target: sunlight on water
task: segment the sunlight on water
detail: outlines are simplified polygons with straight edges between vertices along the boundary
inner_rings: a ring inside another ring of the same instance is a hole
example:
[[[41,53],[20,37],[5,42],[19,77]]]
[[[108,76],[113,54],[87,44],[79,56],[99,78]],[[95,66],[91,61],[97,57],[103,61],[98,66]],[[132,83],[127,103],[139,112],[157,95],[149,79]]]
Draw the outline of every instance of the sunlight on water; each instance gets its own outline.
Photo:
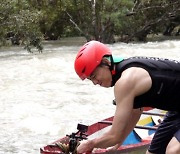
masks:
[[[0,54],[0,122],[0,153],[4,153],[8,154],[15,153],[22,154],[31,153],[35,154],[39,153],[39,148],[71,132],[76,130],[77,123],[81,122],[85,124],[90,124],[98,120],[111,116],[114,112],[115,107],[112,105],[113,93],[113,89],[108,87],[108,89],[95,86],[89,81],[81,81],[74,72],[74,67],[73,65],[75,56],[80,46],[79,45],[63,46],[58,46],[58,44],[54,44],[46,43],[44,54],[30,54],[18,47],[14,47],[4,49],[1,49]],[[165,41],[163,42],[146,43],[132,44],[116,43],[112,45],[108,45],[112,50],[114,55],[120,55],[124,57],[135,56],[152,56],[179,60],[180,54],[180,41]]]

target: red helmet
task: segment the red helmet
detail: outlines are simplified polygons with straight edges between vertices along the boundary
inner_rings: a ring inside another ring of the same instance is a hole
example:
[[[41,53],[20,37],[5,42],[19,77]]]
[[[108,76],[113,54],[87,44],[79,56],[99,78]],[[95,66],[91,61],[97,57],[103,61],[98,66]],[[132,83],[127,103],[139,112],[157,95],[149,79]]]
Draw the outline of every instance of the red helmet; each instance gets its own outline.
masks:
[[[112,54],[109,48],[105,45],[104,44],[97,41],[91,41],[82,46],[78,52],[78,53],[75,60],[74,66],[75,70],[79,77],[83,80],[87,78],[87,77],[91,75],[91,74],[99,64],[100,64],[103,57],[103,56],[108,55],[112,55]]]

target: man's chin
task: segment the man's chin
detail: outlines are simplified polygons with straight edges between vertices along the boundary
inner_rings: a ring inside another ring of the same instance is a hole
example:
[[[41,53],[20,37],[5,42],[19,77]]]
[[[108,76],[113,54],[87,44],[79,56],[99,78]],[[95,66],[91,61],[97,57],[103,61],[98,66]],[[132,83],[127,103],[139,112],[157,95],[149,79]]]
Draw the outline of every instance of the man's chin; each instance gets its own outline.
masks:
[[[107,85],[102,85],[104,84],[100,85],[101,87],[108,88],[111,86]]]

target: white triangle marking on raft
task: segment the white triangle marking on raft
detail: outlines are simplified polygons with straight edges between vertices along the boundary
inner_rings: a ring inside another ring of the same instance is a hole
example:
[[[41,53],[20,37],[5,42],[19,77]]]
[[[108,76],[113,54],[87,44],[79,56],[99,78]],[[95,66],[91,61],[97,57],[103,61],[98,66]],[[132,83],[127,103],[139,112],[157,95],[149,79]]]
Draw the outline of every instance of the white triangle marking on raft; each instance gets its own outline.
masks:
[[[134,130],[141,139],[147,138],[149,136],[148,132],[150,131],[148,130],[142,129],[134,128]]]

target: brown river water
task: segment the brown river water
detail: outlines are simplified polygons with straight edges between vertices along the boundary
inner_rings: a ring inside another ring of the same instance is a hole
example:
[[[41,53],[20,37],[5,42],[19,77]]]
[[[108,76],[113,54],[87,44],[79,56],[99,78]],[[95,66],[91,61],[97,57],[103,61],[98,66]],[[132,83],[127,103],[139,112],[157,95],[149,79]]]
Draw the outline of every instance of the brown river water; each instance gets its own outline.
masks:
[[[78,38],[56,42],[46,42],[44,46],[44,52],[41,54],[35,52],[34,54],[29,53],[20,47],[12,47],[0,48],[0,140],[0,154],[39,154],[39,148],[59,138],[76,130],[77,123],[89,124],[108,117],[114,114],[115,107],[112,105],[113,93],[113,88],[103,88],[98,86],[94,86],[90,81],[81,81],[74,72],[74,67],[73,65],[76,54],[82,43]],[[114,55],[119,55],[125,58],[131,56],[149,56],[173,59],[180,60],[180,40],[166,40],[159,42],[137,43],[131,43],[127,44],[123,43],[116,43],[112,45],[108,45],[112,50]]]

